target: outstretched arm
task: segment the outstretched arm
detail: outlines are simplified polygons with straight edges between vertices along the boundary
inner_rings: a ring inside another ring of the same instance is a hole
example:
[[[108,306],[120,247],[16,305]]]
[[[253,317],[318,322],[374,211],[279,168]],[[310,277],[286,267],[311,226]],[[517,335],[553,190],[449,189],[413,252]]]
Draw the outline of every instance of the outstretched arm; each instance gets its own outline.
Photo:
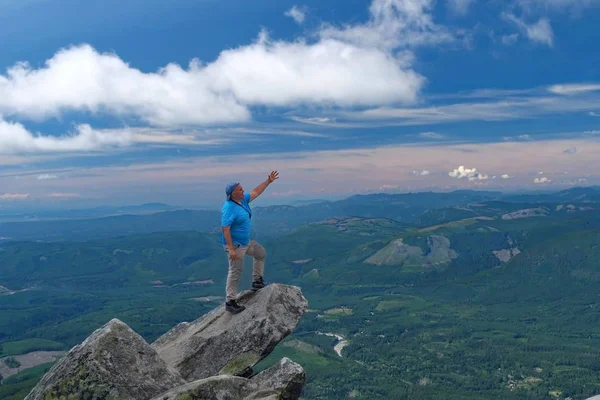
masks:
[[[251,196],[250,201],[252,201],[262,194],[265,189],[273,182],[279,177],[277,171],[272,171],[266,180],[260,184],[255,188],[251,191]]]

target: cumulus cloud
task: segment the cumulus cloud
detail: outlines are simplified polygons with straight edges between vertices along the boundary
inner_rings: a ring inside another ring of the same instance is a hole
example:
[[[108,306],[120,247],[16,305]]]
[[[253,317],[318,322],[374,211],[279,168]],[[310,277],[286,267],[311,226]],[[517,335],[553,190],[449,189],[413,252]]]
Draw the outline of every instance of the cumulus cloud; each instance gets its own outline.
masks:
[[[529,24],[524,21],[513,14],[507,13],[503,13],[502,15],[505,19],[514,23],[522,32],[525,35],[532,41],[538,43],[547,45],[551,48],[553,46],[554,34],[548,18],[540,18],[537,22]]]
[[[512,178],[507,174],[504,174],[500,176],[502,177],[500,178],[504,179],[508,179]]]
[[[412,172],[414,174],[412,175],[425,176],[430,175],[430,171],[428,170],[416,171],[416,170]]]
[[[37,179],[40,180],[53,180],[58,179],[58,176],[53,174],[49,174],[45,173],[46,174],[41,174],[37,176]]]
[[[431,139],[443,139],[445,136],[441,134],[434,132],[423,132],[418,135],[424,138]]]
[[[72,134],[58,137],[38,135],[30,132],[21,124],[4,121],[0,119],[0,154],[39,152],[59,152],[100,150],[105,148],[125,146],[131,144],[131,135],[125,131],[116,133],[109,131],[105,132],[93,130],[89,125],[81,125],[77,126]]]
[[[570,147],[566,149],[562,152],[568,154],[573,154],[577,153],[577,148],[575,147]]]
[[[481,180],[486,180],[489,178],[487,174],[479,173],[476,168],[466,168],[462,165],[457,168],[450,172],[449,171],[449,176],[455,178],[461,179],[465,178],[470,181]]]
[[[221,54],[218,60],[207,68],[209,74],[214,77],[215,85],[232,91],[241,102],[252,105],[288,106],[300,103],[325,104],[333,104],[341,106],[350,106],[414,101],[423,83],[423,78],[408,67],[408,63],[395,57],[389,53],[373,47],[359,47],[343,41],[331,39],[324,39],[314,44],[278,42],[273,42],[264,37],[255,44],[241,49],[225,51]]]
[[[320,33],[321,38],[341,40],[363,47],[371,47],[391,49],[401,47],[412,47],[442,43],[455,40],[453,35],[445,28],[434,23],[431,14],[434,4],[434,0],[373,0],[369,8],[370,18],[366,23],[341,28],[330,25],[326,25]]]
[[[206,63],[194,58],[187,68],[171,63],[155,72],[144,72],[135,68],[114,53],[100,53],[86,44],[61,49],[40,68],[34,68],[24,61],[10,67],[4,75],[0,74],[0,113],[6,117],[15,116],[43,120],[70,111],[113,114],[121,116],[132,116],[155,126],[199,125],[243,122],[251,120],[250,106],[334,105],[344,107],[383,105],[393,103],[410,103],[415,101],[425,79],[411,68],[415,56],[406,47],[449,40],[449,34],[433,23],[430,14],[432,0],[373,0],[370,9],[370,18],[368,23],[337,28],[327,24],[317,33],[317,41],[296,40],[292,42],[272,40],[264,30],[252,44],[222,51],[214,62]]]
[[[5,193],[0,195],[0,200],[24,200],[29,198],[31,194],[11,193]]]
[[[0,117],[0,154],[45,153],[80,152],[103,151],[130,146],[134,144],[145,144],[149,146],[165,146],[169,145],[208,146],[226,143],[233,140],[231,136],[239,133],[254,134],[286,134],[296,136],[319,137],[327,137],[322,134],[309,132],[297,131],[276,132],[268,129],[255,129],[225,128],[214,130],[189,130],[184,133],[166,129],[152,128],[95,129],[85,124],[76,126],[71,133],[59,136],[53,136],[30,132],[22,124],[4,121]],[[37,179],[57,179],[43,174]]]
[[[250,116],[247,108],[239,104],[231,92],[219,91],[209,83],[210,76],[198,61],[191,62],[189,70],[185,70],[172,63],[155,73],[145,73],[133,68],[114,54],[100,54],[88,44],[61,49],[39,69],[33,69],[26,63],[19,63],[9,68],[6,75],[0,75],[0,112],[5,115],[16,115],[39,119],[55,116],[65,111],[107,112],[122,115],[133,115],[153,124],[162,125],[201,122],[218,122],[247,120]]]
[[[285,12],[285,16],[287,16],[293,18],[296,23],[301,24],[303,23],[305,19],[306,13],[305,9],[299,8],[298,6],[294,5],[291,9]]]
[[[540,178],[535,178],[533,182],[536,184],[540,184],[549,183],[552,181],[546,177],[542,177]]]

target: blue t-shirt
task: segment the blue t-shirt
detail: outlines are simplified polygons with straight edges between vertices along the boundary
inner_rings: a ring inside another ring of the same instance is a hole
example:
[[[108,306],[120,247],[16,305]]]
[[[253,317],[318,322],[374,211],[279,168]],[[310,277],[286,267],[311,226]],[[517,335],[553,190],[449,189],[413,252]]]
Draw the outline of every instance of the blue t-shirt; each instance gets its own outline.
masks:
[[[230,200],[224,201],[221,212],[221,226],[225,227],[229,225],[233,244],[245,246],[249,245],[251,229],[251,209],[249,204],[251,196],[251,193],[246,193],[241,201],[241,205]],[[226,243],[223,233],[222,236],[222,243],[226,245]]]

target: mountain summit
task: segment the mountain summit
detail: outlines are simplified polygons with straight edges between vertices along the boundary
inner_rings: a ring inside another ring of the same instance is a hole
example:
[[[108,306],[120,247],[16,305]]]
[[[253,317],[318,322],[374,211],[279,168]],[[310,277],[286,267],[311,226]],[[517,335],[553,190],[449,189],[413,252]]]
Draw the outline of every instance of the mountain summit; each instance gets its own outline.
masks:
[[[247,307],[243,313],[235,315],[226,312],[222,305],[195,321],[180,323],[151,345],[119,319],[113,319],[94,332],[80,344],[74,347],[54,365],[29,394],[25,400],[41,400],[71,398],[144,400],[148,399],[163,400],[194,398],[294,400],[298,398],[305,381],[305,373],[301,366],[286,358],[270,368],[254,375],[251,367],[270,354],[277,344],[292,332],[309,305],[298,287],[278,284],[272,284],[256,293],[248,291],[241,294],[238,301]]]

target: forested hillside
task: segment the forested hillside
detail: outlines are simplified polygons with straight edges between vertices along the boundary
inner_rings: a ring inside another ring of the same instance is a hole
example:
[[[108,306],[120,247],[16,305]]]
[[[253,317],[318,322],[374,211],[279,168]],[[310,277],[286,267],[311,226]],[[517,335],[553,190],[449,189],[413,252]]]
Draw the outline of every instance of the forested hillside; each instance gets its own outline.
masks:
[[[600,208],[594,202],[535,203],[505,202],[494,199],[428,210],[410,223],[374,216],[327,217],[262,242],[268,253],[265,279],[301,286],[311,308],[292,335],[285,340],[263,365],[284,354],[303,365],[308,376],[304,399],[402,399],[584,399],[600,392],[600,290]],[[39,351],[68,350],[112,317],[120,318],[150,342],[179,322],[196,318],[222,303],[226,273],[225,254],[215,232],[186,231],[144,234],[83,241],[34,242],[8,241],[0,246],[0,337],[4,358]],[[49,366],[50,362],[9,377],[0,388],[1,398],[21,398]],[[240,290],[249,286],[251,269],[248,260]]]

